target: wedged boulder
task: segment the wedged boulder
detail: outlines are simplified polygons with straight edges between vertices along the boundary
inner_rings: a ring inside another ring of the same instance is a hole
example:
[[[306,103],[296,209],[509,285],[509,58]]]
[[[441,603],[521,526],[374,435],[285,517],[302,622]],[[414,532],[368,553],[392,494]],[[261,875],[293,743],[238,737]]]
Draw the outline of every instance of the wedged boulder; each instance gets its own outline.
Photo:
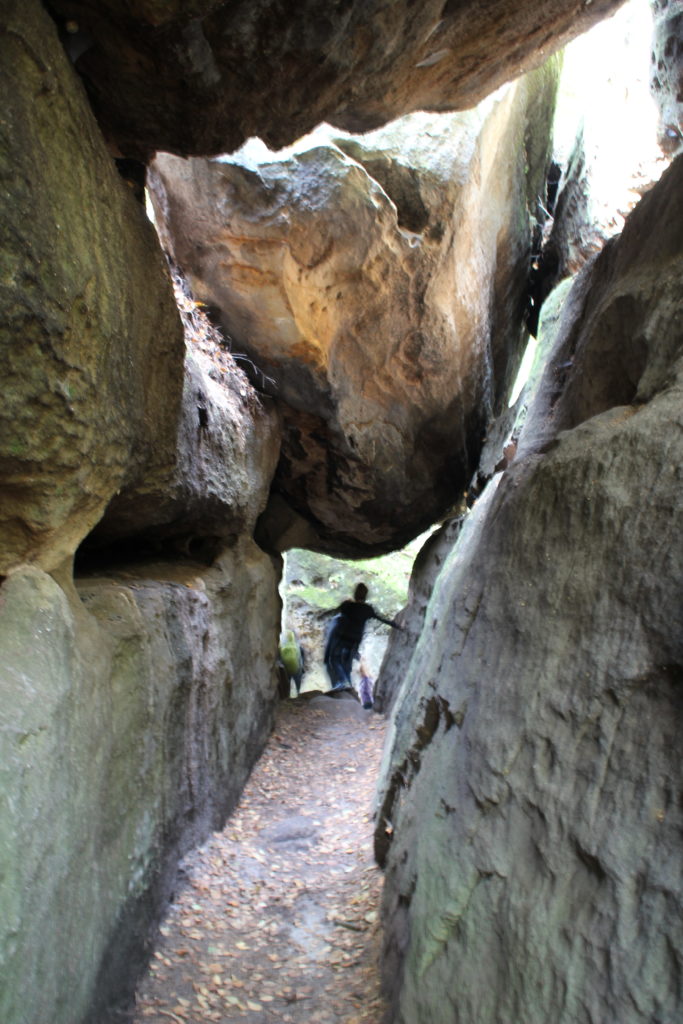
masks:
[[[128,549],[193,557],[210,564],[215,553],[241,536],[252,536],[257,519],[266,504],[280,449],[280,421],[271,399],[259,397],[228,351],[219,333],[176,279],[176,289],[185,329],[186,346],[182,403],[175,439],[175,456],[171,463],[148,466],[143,474],[135,467],[107,508],[101,520],[80,548],[80,559],[97,558],[100,562]]]
[[[413,116],[363,138],[317,133],[289,150],[274,155],[253,143],[234,156],[208,160],[158,155],[150,178],[161,239],[189,278],[194,293],[215,310],[236,352],[245,353],[258,370],[255,378],[275,394],[284,416],[283,451],[273,487],[277,506],[286,502],[310,527],[306,545],[339,554],[380,553],[407,543],[451,506],[472,476],[488,417],[505,401],[525,337],[522,327],[530,250],[530,208],[545,178],[556,79],[554,61],[475,109],[461,115]],[[270,546],[282,549],[294,531],[278,506],[261,525]]]
[[[0,574],[28,561],[50,571],[67,559],[92,528],[126,477],[151,465],[172,466],[182,390],[183,336],[170,281],[152,226],[117,172],[104,144],[79,81],[59,44],[55,27],[38,2],[4,3],[0,19],[0,79],[5,100],[0,128],[3,187],[0,226],[0,303],[4,398],[0,415]]]
[[[393,0],[389,3],[348,0],[334,4],[317,0],[262,0],[246,3],[195,0],[165,4],[157,0],[52,0],[51,4],[105,134],[123,155],[145,159],[159,149],[184,155],[204,155],[233,151],[249,137],[259,136],[275,148],[286,145],[326,120],[349,131],[365,131],[414,110],[450,110],[471,108],[496,87],[543,62],[550,53],[615,9],[621,0],[596,0],[578,5],[575,0],[496,0],[480,5],[465,0]]]
[[[683,675],[683,639],[679,614],[683,573],[683,356],[680,339],[683,268],[683,159],[679,159],[635,209],[622,233],[583,273],[562,307],[550,362],[539,384],[515,459],[477,501],[434,587],[404,690],[394,712],[376,847],[387,868],[383,914],[386,930],[384,972],[395,1024],[437,1019],[444,1024],[491,1024],[500,1020],[568,1024],[584,1019],[665,1024],[680,1013],[683,882],[680,863],[681,769],[678,753]]]
[[[245,537],[221,554],[211,569],[190,563],[119,567],[119,574],[78,580],[78,596],[35,567],[23,567],[2,583],[0,606],[0,833],[2,840],[0,882],[0,1017],[4,1024],[69,1024],[119,1020],[150,950],[156,924],[175,887],[177,857],[224,823],[271,729],[276,683],[274,675],[280,611],[274,563]]]

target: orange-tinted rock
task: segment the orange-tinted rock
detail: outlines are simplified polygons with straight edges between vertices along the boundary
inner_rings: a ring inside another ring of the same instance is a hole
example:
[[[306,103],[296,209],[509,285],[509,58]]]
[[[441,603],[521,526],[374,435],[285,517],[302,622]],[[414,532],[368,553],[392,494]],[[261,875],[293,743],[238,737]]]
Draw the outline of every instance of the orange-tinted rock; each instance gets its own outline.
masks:
[[[311,525],[307,543],[335,553],[377,553],[401,545],[440,516],[460,496],[472,474],[489,414],[505,400],[524,336],[522,324],[530,242],[529,204],[543,182],[555,80],[548,66],[473,111],[458,115],[412,116],[362,138],[317,133],[286,152],[273,154],[251,145],[233,157],[208,160],[159,155],[151,176],[160,234],[200,298],[216,310],[236,352],[246,354],[258,370],[252,377],[275,395],[283,411],[286,432],[274,491]],[[279,512],[265,523],[272,546],[280,544]]]

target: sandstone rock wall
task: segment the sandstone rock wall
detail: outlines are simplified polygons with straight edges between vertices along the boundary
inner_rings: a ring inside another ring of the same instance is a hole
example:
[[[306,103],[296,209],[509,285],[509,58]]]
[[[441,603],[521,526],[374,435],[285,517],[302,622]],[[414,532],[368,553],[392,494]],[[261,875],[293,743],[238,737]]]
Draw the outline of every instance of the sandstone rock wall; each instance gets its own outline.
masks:
[[[512,1020],[565,1024],[585,1019],[633,1024],[672,1021],[680,1014],[681,960],[680,760],[677,755],[683,675],[683,635],[680,624],[683,570],[681,466],[683,462],[683,369],[680,328],[683,261],[680,230],[683,161],[679,159],[631,215],[623,233],[587,268],[564,303],[553,351],[510,468],[496,478],[475,505],[434,587],[406,686],[393,718],[393,742],[386,763],[376,849],[388,868],[385,891],[385,977],[395,1024],[434,1020],[464,1024]]]
[[[384,714],[390,712],[402,688],[416,644],[425,623],[425,615],[435,582],[447,557],[455,543],[462,524],[462,517],[458,516],[449,519],[431,534],[416,557],[411,574],[407,604],[400,618],[401,630],[392,631],[374,690],[374,710]]]
[[[410,108],[467,106],[498,83],[545,59],[548,50],[618,5],[613,0],[468,3],[318,4],[52,0],[61,37],[37,0],[6,0],[0,13],[1,149],[0,290],[5,401],[0,417],[0,1012],[3,1024],[72,1024],[115,1019],[172,883],[176,858],[229,810],[270,726],[279,617],[278,566],[251,541],[279,453],[279,417],[212,348],[187,353],[166,267],[145,214],[114,170],[113,155],[145,157],[159,148],[203,154],[231,149],[256,132],[274,145],[289,141],[327,115],[345,128],[367,128]],[[397,1023],[594,1020],[668,1023],[680,1010],[680,783],[674,753],[680,728],[681,635],[675,615],[681,596],[680,166],[676,166],[564,303],[552,364],[540,381],[516,463],[479,501],[435,582],[397,715],[377,849],[388,863],[386,965]],[[479,429],[504,398],[521,332],[517,315],[530,203],[544,160],[545,133],[533,134],[542,94],[520,81],[499,100],[476,141],[469,135],[457,189],[468,201],[447,225],[411,168],[347,140],[304,160],[328,186],[362,182],[332,243],[366,222],[391,231],[367,242],[369,290],[393,306],[386,321],[366,319],[397,341],[393,369],[376,347],[363,371],[377,408],[389,408],[393,379],[420,391],[429,375],[443,387],[431,421],[392,411],[412,442],[391,448],[399,427],[389,416],[373,436],[346,370],[364,345],[341,345],[322,373],[317,328],[329,316],[306,287],[287,294],[288,326],[305,323],[291,371],[280,380],[291,411],[268,536],[275,547],[283,532],[340,550],[382,550],[412,535],[449,501],[476,462]],[[276,175],[243,167],[231,184],[250,201],[264,193],[273,217],[257,243],[287,256],[289,280],[326,279],[329,237],[310,231],[317,192],[298,222],[290,223]],[[448,406],[430,331],[393,328],[406,304],[419,312],[428,293],[435,319],[448,322],[453,295],[462,320],[477,324],[457,365],[467,403]],[[415,253],[445,243],[455,260],[428,279]],[[280,311],[279,279],[260,278],[262,306]],[[387,254],[397,254],[402,289],[386,291]],[[243,282],[254,276],[254,263],[237,252]],[[427,452],[448,460],[422,475]],[[343,271],[356,287],[358,254]]]
[[[275,568],[254,543],[244,540],[219,558],[214,568],[159,565],[80,581],[70,600],[54,579],[35,568],[20,569],[3,584],[0,617],[1,676],[0,749],[2,864],[0,895],[0,1016],[5,1024],[72,1024],[79,1020],[114,1021],[149,953],[155,924],[176,884],[177,857],[224,822],[271,727],[275,683],[272,675],[280,613]]]
[[[175,437],[182,393],[183,335],[169,280],[152,226],[118,174],[101,138],[81,86],[59,44],[53,24],[37,3],[9,3],[3,6],[0,72],[5,100],[1,129],[2,163],[0,250],[3,270],[0,292],[3,313],[0,331],[5,395],[0,414],[1,545],[0,574],[29,560],[49,572],[70,556],[101,516],[107,504],[127,478],[147,472],[151,465],[168,469],[175,462]]]
[[[258,397],[204,316],[199,327],[209,335],[204,343],[189,327],[185,358],[181,409],[174,439],[174,458],[168,465],[150,466],[144,474],[132,471],[129,479],[122,485],[80,550],[86,556],[106,558],[108,549],[127,550],[134,548],[158,553],[165,550],[177,556],[190,556],[211,563],[214,553],[250,531],[265,506],[279,454],[280,420],[272,402]]]
[[[167,267],[146,214],[118,175],[51,21],[38,3],[8,3],[0,15],[0,69],[5,99],[2,117],[0,255],[1,340],[5,384],[0,422],[0,1014],[3,1024],[79,1024],[115,1020],[144,963],[157,920],[175,884],[178,856],[224,820],[269,732],[276,692],[275,667],[280,614],[278,560],[266,556],[251,540],[256,521],[265,504],[279,451],[279,418],[261,401],[205,324],[185,338]]]

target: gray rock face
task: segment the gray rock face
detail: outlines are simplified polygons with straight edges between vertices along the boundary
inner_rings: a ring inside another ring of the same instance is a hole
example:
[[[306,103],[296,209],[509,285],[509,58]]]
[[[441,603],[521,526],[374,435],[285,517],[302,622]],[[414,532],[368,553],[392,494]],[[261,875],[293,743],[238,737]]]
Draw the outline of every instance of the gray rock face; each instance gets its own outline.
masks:
[[[280,420],[271,400],[259,398],[229,355],[208,342],[203,352],[189,334],[186,347],[182,403],[175,441],[175,457],[169,465],[148,467],[146,473],[131,472],[131,478],[121,487],[81,549],[84,555],[100,555],[114,544],[120,549],[127,544],[153,551],[172,551],[179,555],[195,557],[210,564],[216,551],[253,531],[255,522],[265,507],[280,450]]]
[[[65,19],[77,19],[78,38],[66,39],[106,136],[126,156],[146,157],[159,150],[190,156],[233,151],[251,136],[261,137],[275,148],[286,145],[325,120],[351,131],[366,131],[413,110],[469,109],[497,86],[542,63],[551,52],[616,8],[621,0],[594,0],[588,5],[571,0],[491,0],[485,5],[462,0],[393,0],[389,3],[347,0],[333,4],[319,0],[262,0],[240,3],[211,0],[165,3],[156,0],[80,0],[54,0],[50,7]]]
[[[411,576],[406,610],[402,612],[400,622],[402,628],[391,632],[374,691],[374,711],[386,714],[391,710],[409,670],[410,660],[423,627],[425,615],[435,582],[447,556],[455,543],[462,524],[462,517],[455,517],[448,520],[428,538],[415,559]]]
[[[2,873],[0,884],[0,1018],[8,1024],[74,1024],[75,1020],[105,1020],[107,1009],[124,1001],[149,950],[149,932],[173,889],[177,857],[221,823],[235,802],[271,727],[279,604],[274,567],[252,542],[243,540],[207,570],[187,563],[184,569],[160,564],[122,575],[80,580],[77,596],[37,569],[18,570],[3,584],[0,614],[0,729]]]
[[[338,554],[376,554],[404,544],[446,511],[462,492],[474,469],[488,417],[506,398],[525,337],[522,325],[530,252],[530,207],[545,178],[557,70],[553,62],[475,110],[462,115],[412,116],[363,138],[316,135],[277,155],[250,147],[230,158],[202,160],[159,155],[151,177],[160,232],[169,251],[188,276],[196,295],[217,310],[236,351],[245,352],[272,384],[284,417],[283,451],[273,487],[278,499],[311,525],[307,545]],[[269,544],[282,550],[292,533],[279,508],[267,522]]]
[[[624,231],[584,273],[565,302],[550,362],[542,378],[512,466],[490,484],[465,521],[459,539],[436,582],[404,690],[395,710],[377,836],[378,853],[387,865],[384,908],[386,930],[385,975],[395,1024],[437,1020],[446,1024],[485,1024],[503,1020],[566,1024],[585,1019],[641,1024],[676,1020],[681,1011],[681,828],[679,735],[683,673],[683,633],[680,620],[683,571],[683,358],[680,335],[683,269],[683,160],[679,159],[630,216]]]
[[[5,101],[2,125],[2,216],[0,220],[1,306],[0,348],[3,362],[4,398],[0,415],[0,574],[29,560],[49,571],[68,558],[101,516],[107,504],[128,477],[148,471],[151,465],[168,471],[175,461],[175,440],[181,400],[183,352],[182,330],[166,269],[151,225],[115,170],[81,88],[59,44],[53,24],[38,3],[4,3],[0,39],[0,73]]]

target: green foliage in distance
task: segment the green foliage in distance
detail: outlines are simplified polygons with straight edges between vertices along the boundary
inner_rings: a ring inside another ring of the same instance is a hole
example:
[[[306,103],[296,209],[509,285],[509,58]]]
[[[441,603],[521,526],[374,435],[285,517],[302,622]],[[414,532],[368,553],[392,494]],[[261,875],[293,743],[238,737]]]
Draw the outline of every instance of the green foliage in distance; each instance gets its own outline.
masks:
[[[400,551],[370,559],[343,560],[301,549],[291,550],[286,554],[283,594],[287,605],[292,609],[308,607],[314,611],[330,609],[339,605],[343,600],[352,598],[356,583],[363,581],[369,588],[368,600],[377,610],[388,616],[395,616],[406,604],[411,570],[416,556],[427,537],[421,535]]]

